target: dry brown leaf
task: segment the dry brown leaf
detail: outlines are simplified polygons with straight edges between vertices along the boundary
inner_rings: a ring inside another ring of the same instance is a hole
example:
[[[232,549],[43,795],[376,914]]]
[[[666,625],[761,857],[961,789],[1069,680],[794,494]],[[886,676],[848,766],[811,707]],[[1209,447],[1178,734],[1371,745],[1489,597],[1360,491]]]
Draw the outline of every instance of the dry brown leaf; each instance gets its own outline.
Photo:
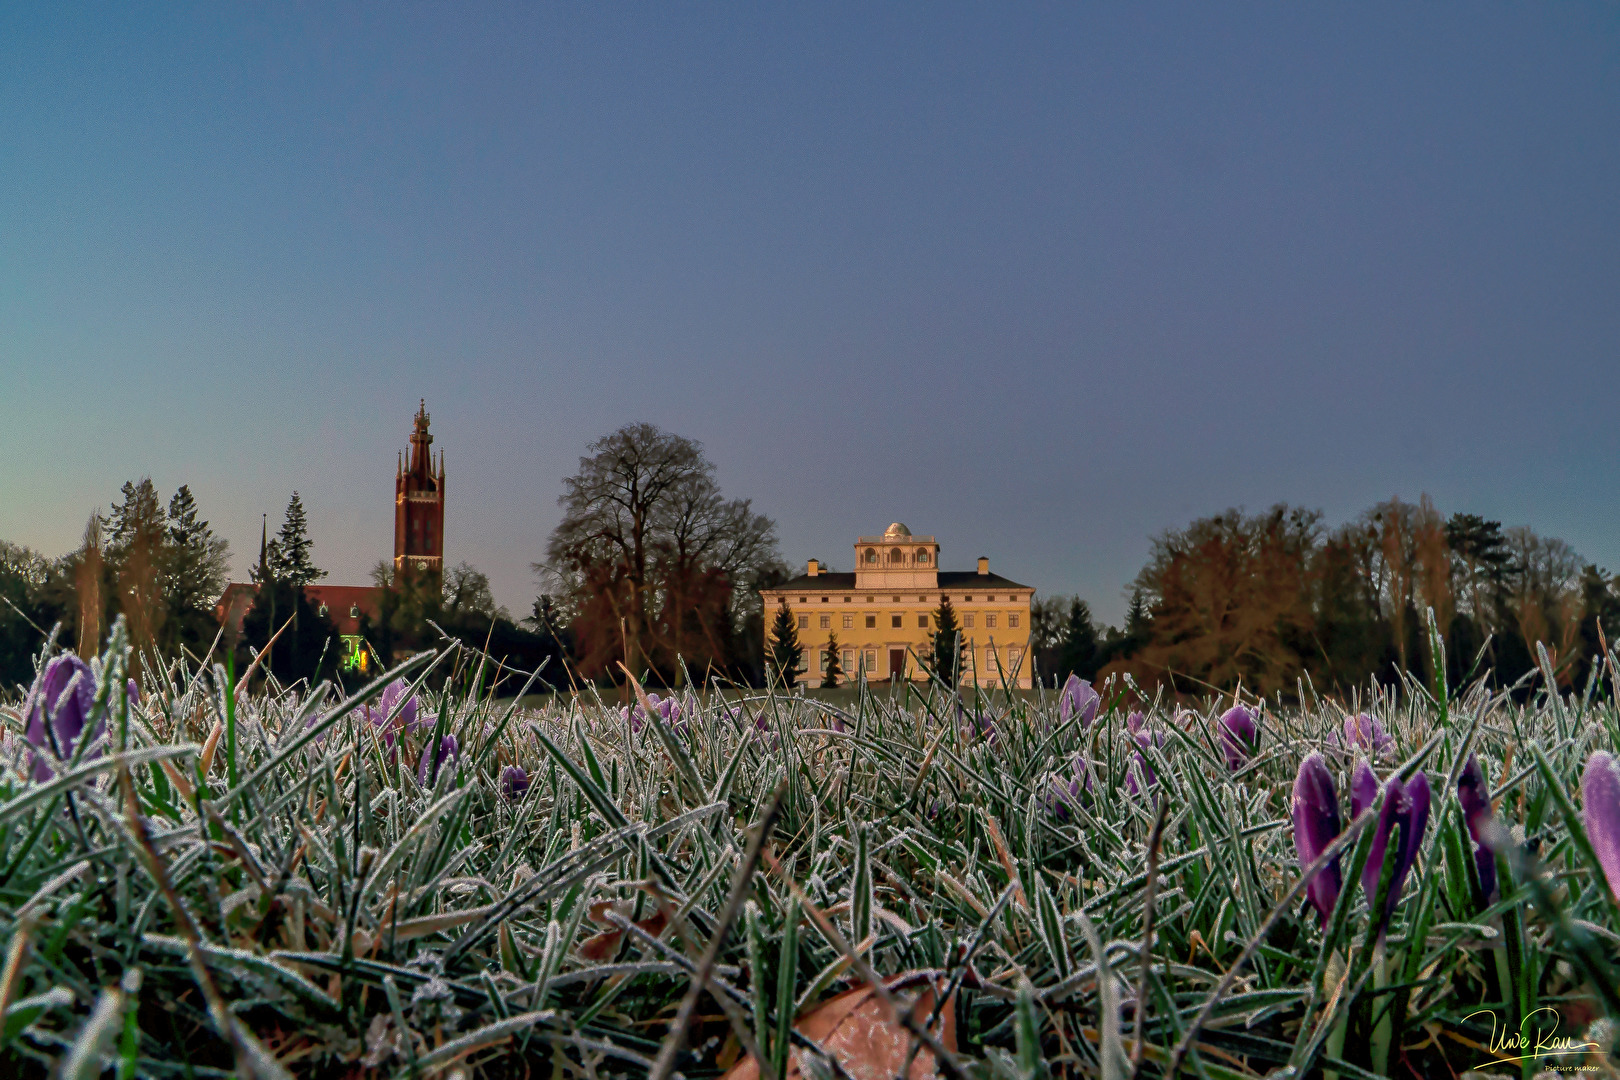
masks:
[[[892,1080],[904,1066],[914,1036],[901,1024],[869,983],[827,1000],[798,1017],[794,1028],[826,1049],[854,1080]],[[886,979],[884,985],[890,992],[922,990],[910,1009],[913,1020],[925,1023],[933,1010],[940,976],[931,972],[907,972]],[[937,1075],[936,1061],[930,1051],[921,1047],[912,1062],[908,1080],[929,1080]],[[956,1045],[953,1001],[942,1010],[937,1033],[940,1043],[954,1054]],[[751,1056],[739,1062],[726,1073],[723,1080],[759,1080],[758,1064]],[[786,1080],[801,1078],[800,1051],[796,1048],[791,1054]]]
[[[577,951],[581,959],[595,963],[603,962],[615,955],[623,938],[627,931],[621,928],[601,932],[583,941]],[[638,921],[634,924],[654,938],[661,934],[667,924],[667,916],[660,910],[649,918]],[[593,904],[589,914],[593,921],[607,923],[606,908],[602,909],[602,918],[597,918],[597,905]]]

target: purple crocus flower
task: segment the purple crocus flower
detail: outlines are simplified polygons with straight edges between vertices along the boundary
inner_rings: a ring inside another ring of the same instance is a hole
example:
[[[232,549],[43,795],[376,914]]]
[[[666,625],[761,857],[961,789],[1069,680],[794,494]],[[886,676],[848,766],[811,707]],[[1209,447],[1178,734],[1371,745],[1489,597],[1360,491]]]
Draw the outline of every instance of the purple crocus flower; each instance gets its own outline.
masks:
[[[392,746],[399,731],[413,732],[431,723],[434,717],[421,713],[417,699],[413,694],[400,705],[401,698],[406,695],[410,685],[401,677],[384,687],[374,706],[364,706],[365,719],[375,727],[381,729],[380,736],[386,745]],[[388,717],[399,707],[398,715],[390,722]]]
[[[139,687],[134,679],[128,679],[126,688],[128,705],[131,709],[138,708],[141,697]]]
[[[1126,787],[1134,795],[1140,794],[1142,789],[1156,785],[1156,773],[1143,753],[1139,751],[1133,754],[1132,760],[1127,766]],[[1151,745],[1157,749],[1165,744],[1166,738],[1164,732],[1148,728],[1145,715],[1139,711],[1133,711],[1127,718],[1127,728],[1134,741],[1144,750]],[[1138,783],[1137,776],[1139,772],[1142,778],[1142,785]]]
[[[1296,848],[1302,869],[1315,861],[1340,834],[1341,825],[1336,791],[1331,772],[1320,753],[1311,753],[1300,763],[1293,790],[1291,811],[1294,827]],[[1307,885],[1307,897],[1318,911],[1324,928],[1337,900],[1343,882],[1339,859],[1335,858],[1317,873]]]
[[[1457,796],[1463,811],[1466,827],[1474,845],[1477,874],[1484,898],[1488,901],[1496,889],[1496,867],[1494,853],[1484,840],[1492,814],[1488,783],[1476,755],[1471,754],[1457,782]]]
[[[1620,762],[1606,752],[1598,751],[1591,756],[1584,771],[1582,782],[1583,822],[1588,837],[1613,893],[1620,898]]]
[[[1081,679],[1076,674],[1071,674],[1062,689],[1059,699],[1059,712],[1061,722],[1066,723],[1077,715],[1080,719],[1080,726],[1084,728],[1089,727],[1096,715],[1100,706],[1100,696],[1088,681]]]
[[[452,766],[457,757],[459,748],[458,741],[454,735],[446,734],[438,741],[437,746],[431,744],[423,750],[418,766],[417,775],[420,785],[426,789],[434,786],[443,768]]]
[[[1385,761],[1394,754],[1395,747],[1394,740],[1379,721],[1371,715],[1363,713],[1346,718],[1343,724],[1343,744],[1347,750],[1354,751],[1358,750]]]
[[[1081,786],[1077,778],[1066,783],[1060,776],[1052,781],[1052,787],[1046,799],[1048,811],[1060,821],[1067,821],[1072,813],[1072,808],[1078,806],[1080,801]]]
[[[1093,774],[1088,762],[1082,757],[1076,757],[1074,771],[1071,778],[1066,781],[1062,776],[1053,777],[1051,790],[1046,799],[1047,808],[1058,820],[1067,820],[1072,816],[1074,808],[1080,806],[1084,797],[1093,790]]]
[[[1242,705],[1236,705],[1221,716],[1217,721],[1218,739],[1230,771],[1237,772],[1257,753],[1260,735],[1259,728],[1253,713]]]
[[[93,710],[95,695],[95,679],[89,664],[71,653],[57,656],[48,662],[42,677],[36,684],[25,706],[26,722],[25,739],[37,749],[33,754],[33,776],[38,781],[48,781],[57,775],[48,762],[52,759],[65,762],[71,760]],[[105,717],[98,719],[88,738],[93,740],[102,736],[105,726]],[[87,759],[98,756],[100,749],[87,752]]]
[[[1362,874],[1362,884],[1369,906],[1374,902],[1390,837],[1396,825],[1400,826],[1399,846],[1383,913],[1374,913],[1373,921],[1380,936],[1386,931],[1388,920],[1398,902],[1405,877],[1415,862],[1426,825],[1431,800],[1429,783],[1425,774],[1420,771],[1404,784],[1394,775],[1384,785],[1385,797],[1378,821],[1373,824],[1374,836]],[[1363,758],[1356,766],[1351,783],[1352,814],[1357,817],[1376,801],[1379,785],[1370,764]]]
[[[502,769],[499,778],[499,789],[502,795],[509,800],[516,801],[520,800],[528,790],[531,782],[530,778],[524,769],[516,765],[508,765]]]

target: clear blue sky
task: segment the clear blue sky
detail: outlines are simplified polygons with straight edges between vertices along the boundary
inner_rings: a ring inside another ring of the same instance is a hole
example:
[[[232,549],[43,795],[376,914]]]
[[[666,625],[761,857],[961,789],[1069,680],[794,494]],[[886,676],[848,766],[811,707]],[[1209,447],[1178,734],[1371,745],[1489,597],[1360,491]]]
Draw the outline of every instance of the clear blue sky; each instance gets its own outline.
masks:
[[[346,582],[391,552],[392,466],[422,396],[449,461],[448,554],[489,572],[502,603],[526,609],[561,485],[592,438],[641,418],[704,442],[727,492],[748,497],[779,522],[785,557],[851,565],[850,542],[897,519],[940,536],[948,569],[988,553],[995,569],[1047,592],[1080,592],[1112,621],[1156,531],[1229,507],[1296,501],[1341,520],[1394,494],[1563,536],[1588,558],[1620,570],[1620,5],[670,5],[11,5],[0,11],[0,536],[60,554],[124,480],[149,473],[165,492],[187,481],[246,569],[266,510],[274,524],[295,487],[309,504],[317,561]]]

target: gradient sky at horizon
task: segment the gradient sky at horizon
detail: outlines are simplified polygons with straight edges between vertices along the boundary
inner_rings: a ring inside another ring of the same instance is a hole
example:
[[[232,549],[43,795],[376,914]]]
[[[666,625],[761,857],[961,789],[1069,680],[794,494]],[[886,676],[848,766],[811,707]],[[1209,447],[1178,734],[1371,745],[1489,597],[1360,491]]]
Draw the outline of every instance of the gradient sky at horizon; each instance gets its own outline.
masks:
[[[391,552],[391,463],[424,396],[448,464],[447,555],[487,571],[503,604],[526,611],[564,477],[594,437],[644,419],[705,443],[725,490],[776,518],[788,562],[815,556],[848,570],[853,539],[897,520],[941,538],[946,568],[970,568],[975,555],[1044,593],[1078,592],[1112,622],[1156,532],[1229,507],[1302,503],[1339,522],[1394,494],[1564,537],[1587,559],[1620,570],[1616,373],[1620,357],[1620,6],[1572,5],[577,5],[7,6],[0,22],[0,537],[60,555],[127,478],[190,485],[245,573],[266,511],[273,529],[294,488],[309,507],[317,563],[348,583]]]

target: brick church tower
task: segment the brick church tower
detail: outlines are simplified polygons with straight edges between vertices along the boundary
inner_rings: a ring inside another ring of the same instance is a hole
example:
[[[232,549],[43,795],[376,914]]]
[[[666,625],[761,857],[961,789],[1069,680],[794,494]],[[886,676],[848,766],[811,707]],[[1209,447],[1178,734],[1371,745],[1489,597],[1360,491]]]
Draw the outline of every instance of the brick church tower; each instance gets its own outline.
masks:
[[[443,577],[444,491],[445,474],[442,450],[438,457],[436,472],[430,447],[432,442],[424,399],[414,421],[408,463],[402,457],[397,471],[394,558],[395,574],[427,572]]]

